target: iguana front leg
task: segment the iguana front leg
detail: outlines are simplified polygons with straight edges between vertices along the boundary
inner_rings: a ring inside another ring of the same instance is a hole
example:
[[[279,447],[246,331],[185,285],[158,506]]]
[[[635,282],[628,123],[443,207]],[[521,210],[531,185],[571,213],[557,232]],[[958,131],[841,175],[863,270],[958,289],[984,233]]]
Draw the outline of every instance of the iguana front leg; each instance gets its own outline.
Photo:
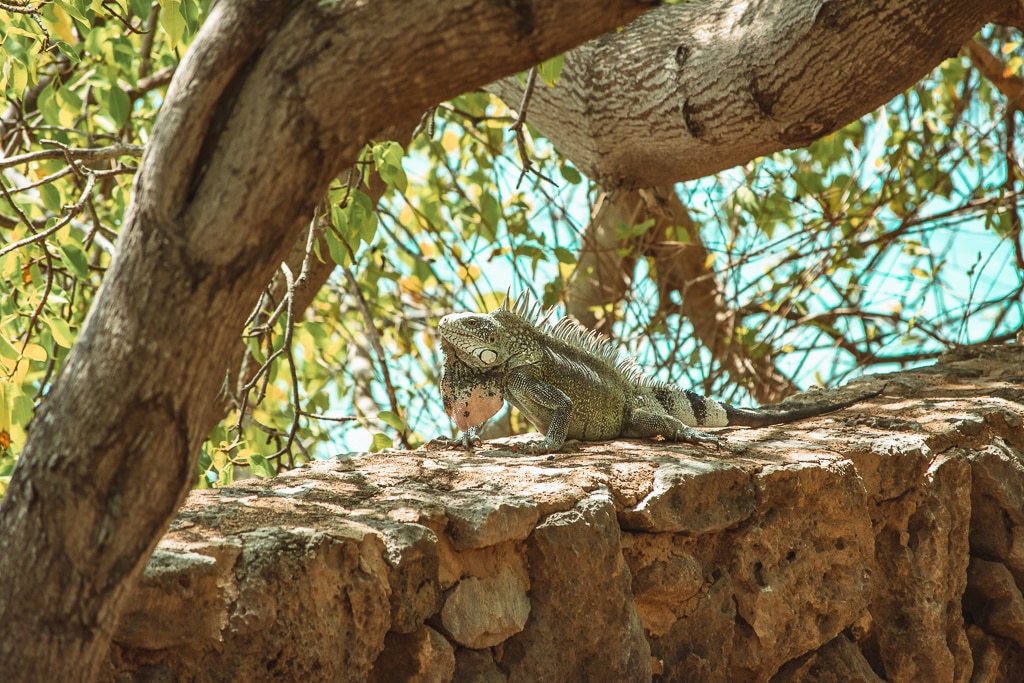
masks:
[[[566,394],[556,387],[536,377],[530,365],[511,370],[506,378],[506,397],[539,430],[546,434],[543,440],[526,442],[516,445],[515,450],[527,450],[531,453],[549,453],[559,451],[564,444],[573,410],[573,402]]]
[[[428,449],[439,448],[456,447],[471,451],[474,446],[483,444],[479,434],[480,428],[484,425],[479,425],[474,427],[470,427],[464,430],[460,435],[455,437],[439,436],[429,441],[426,445]]]

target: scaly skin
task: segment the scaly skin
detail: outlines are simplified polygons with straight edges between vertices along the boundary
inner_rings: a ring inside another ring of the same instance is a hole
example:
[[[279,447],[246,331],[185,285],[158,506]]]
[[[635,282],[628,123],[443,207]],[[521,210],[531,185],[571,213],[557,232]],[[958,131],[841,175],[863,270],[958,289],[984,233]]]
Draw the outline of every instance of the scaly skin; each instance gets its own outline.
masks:
[[[567,439],[591,441],[621,437],[650,438],[660,436],[673,441],[720,443],[718,438],[691,427],[760,426],[790,422],[834,411],[880,394],[881,390],[836,404],[820,404],[789,410],[749,410],[734,407],[669,384],[658,382],[645,375],[631,359],[621,358],[612,344],[568,318],[549,324],[550,311],[540,319],[540,308],[523,295],[514,305],[508,299],[500,308],[488,314],[461,313],[445,316],[439,324],[445,363],[441,387],[446,411],[465,434],[458,442],[467,447],[478,440],[477,429],[499,410],[505,399],[518,409],[546,437],[520,446],[532,452],[557,452]]]

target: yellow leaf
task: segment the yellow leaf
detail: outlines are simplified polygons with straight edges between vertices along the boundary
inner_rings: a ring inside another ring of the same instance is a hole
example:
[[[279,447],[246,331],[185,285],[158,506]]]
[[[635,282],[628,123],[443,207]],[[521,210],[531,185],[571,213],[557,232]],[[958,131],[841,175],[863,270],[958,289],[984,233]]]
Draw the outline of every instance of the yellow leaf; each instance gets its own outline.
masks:
[[[461,137],[452,130],[446,129],[442,136],[441,141],[442,146],[446,152],[453,153],[461,149]]]
[[[921,269],[916,267],[911,267],[911,273],[915,276],[919,278],[926,279],[930,279],[931,275],[927,272]]]
[[[411,294],[421,294],[423,291],[423,283],[421,279],[417,277],[410,276],[401,278],[399,282],[399,287],[403,292]]]
[[[51,31],[55,34],[62,40],[70,44],[75,44],[77,40],[73,27],[73,22],[69,15],[61,8],[59,4],[55,4],[53,7],[54,22],[51,23]]]
[[[31,360],[42,362],[46,361],[48,357],[47,351],[40,344],[29,343],[24,347],[23,355]]]

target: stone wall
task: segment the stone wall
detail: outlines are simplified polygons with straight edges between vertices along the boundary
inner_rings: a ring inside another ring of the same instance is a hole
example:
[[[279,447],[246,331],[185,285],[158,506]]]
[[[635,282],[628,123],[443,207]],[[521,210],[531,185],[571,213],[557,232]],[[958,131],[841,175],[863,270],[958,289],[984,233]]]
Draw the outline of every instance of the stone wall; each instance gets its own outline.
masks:
[[[891,375],[883,397],[831,416],[774,428],[722,430],[725,448],[630,441],[591,444],[554,456],[518,456],[493,444],[476,452],[387,452],[318,463],[277,478],[193,493],[157,550],[121,622],[110,659],[109,681],[441,681],[501,683],[577,681],[972,682],[1024,680],[1024,348],[1003,347],[961,351],[924,370]]]

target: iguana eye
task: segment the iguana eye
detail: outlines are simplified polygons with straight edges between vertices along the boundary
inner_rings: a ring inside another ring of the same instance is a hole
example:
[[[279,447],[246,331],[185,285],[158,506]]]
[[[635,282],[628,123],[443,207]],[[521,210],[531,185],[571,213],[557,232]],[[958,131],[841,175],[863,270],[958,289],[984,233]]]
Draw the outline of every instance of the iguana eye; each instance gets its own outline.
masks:
[[[466,320],[465,323],[467,327],[473,327],[477,326],[478,322],[477,320],[471,318],[471,319]]]

